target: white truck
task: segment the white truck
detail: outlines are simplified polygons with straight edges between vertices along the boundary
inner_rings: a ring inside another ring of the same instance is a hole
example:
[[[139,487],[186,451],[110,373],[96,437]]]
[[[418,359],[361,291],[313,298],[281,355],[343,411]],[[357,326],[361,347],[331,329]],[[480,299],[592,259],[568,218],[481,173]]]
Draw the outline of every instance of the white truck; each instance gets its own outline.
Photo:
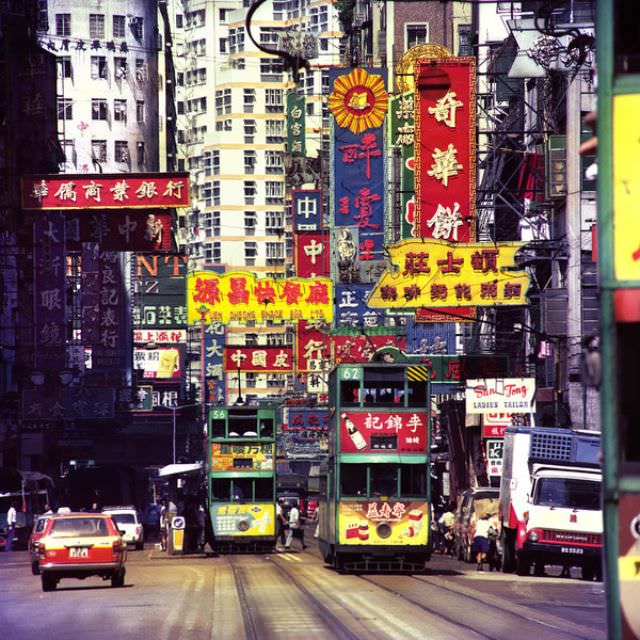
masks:
[[[581,566],[584,580],[592,580],[596,576],[601,577],[601,562],[603,535],[603,523],[601,503],[600,437],[597,433],[558,428],[536,427],[509,427],[505,433],[503,468],[500,490],[501,539],[503,551],[503,571],[508,572],[516,571],[520,575],[529,575],[532,565],[536,575],[543,575],[545,564],[560,565],[564,567]]]

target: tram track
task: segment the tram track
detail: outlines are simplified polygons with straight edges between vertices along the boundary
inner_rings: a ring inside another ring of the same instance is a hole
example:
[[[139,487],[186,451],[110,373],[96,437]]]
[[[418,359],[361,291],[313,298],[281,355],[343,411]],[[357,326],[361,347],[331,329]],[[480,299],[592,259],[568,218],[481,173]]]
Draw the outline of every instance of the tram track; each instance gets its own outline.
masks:
[[[249,605],[249,600],[244,586],[245,580],[245,572],[238,564],[237,559],[232,556],[227,557],[231,569],[235,585],[236,592],[238,596],[245,634],[245,640],[260,640],[261,636],[258,633],[258,629],[252,608]]]

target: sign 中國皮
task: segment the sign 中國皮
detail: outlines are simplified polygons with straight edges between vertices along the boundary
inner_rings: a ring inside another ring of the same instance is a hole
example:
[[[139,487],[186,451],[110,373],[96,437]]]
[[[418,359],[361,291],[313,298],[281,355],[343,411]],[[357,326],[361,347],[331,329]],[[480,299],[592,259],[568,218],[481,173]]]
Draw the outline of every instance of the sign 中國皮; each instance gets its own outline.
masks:
[[[224,372],[244,371],[268,373],[287,373],[293,371],[294,360],[292,347],[268,347],[264,346],[256,347],[232,346],[227,345],[224,349]]]
[[[525,413],[535,413],[535,378],[500,378],[498,379],[467,379],[465,388],[466,414]]]

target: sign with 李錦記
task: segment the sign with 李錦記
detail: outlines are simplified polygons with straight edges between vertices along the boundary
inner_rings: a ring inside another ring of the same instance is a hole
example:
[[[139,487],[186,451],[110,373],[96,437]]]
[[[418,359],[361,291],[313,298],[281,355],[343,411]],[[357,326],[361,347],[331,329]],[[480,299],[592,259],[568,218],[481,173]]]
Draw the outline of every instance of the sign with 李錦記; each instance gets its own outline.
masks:
[[[525,245],[518,242],[481,243],[452,243],[432,239],[423,241],[415,240],[402,241],[388,248],[395,271],[387,270],[375,287],[368,299],[368,307],[375,308],[452,307],[471,305],[484,306],[526,304],[526,294],[529,282],[527,271],[515,270],[515,253]]]
[[[251,321],[263,322],[269,320],[279,321],[316,320],[332,321],[333,284],[329,278],[321,277],[310,279],[293,278],[281,279],[264,278],[258,279],[254,274],[241,272],[231,272],[220,275],[212,272],[201,271],[190,273],[187,278],[187,313],[189,325],[202,321],[207,323],[216,321],[226,323],[230,321],[246,322]]]
[[[497,379],[467,379],[465,388],[466,414],[505,413],[535,413],[535,378],[499,378]]]

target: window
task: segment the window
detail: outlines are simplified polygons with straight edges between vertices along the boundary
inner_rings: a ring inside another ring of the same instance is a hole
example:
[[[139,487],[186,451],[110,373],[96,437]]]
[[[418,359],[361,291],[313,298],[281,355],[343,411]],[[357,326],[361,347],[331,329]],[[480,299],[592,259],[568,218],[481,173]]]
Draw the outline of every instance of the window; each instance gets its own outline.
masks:
[[[135,39],[142,40],[143,36],[143,17],[135,17],[131,19],[130,25],[132,33]]]
[[[221,189],[219,181],[212,181],[211,185],[212,205],[220,205],[221,199]]]
[[[107,144],[106,140],[92,140],[91,144],[92,154],[92,159],[101,162],[107,162]]]
[[[306,77],[305,79],[305,83],[306,95],[313,95],[314,93],[314,77],[313,73],[309,73]]]
[[[321,70],[321,91],[323,95],[328,94],[330,87],[330,79],[328,70]]]
[[[340,464],[340,493],[342,497],[363,497],[367,495],[367,465],[361,464]]]
[[[458,56],[472,56],[473,52],[472,33],[470,24],[458,24]]]
[[[260,58],[260,72],[262,81],[278,81],[282,78],[283,68],[283,60],[278,58]]]
[[[257,156],[256,151],[250,150],[246,150],[243,152],[244,162],[244,172],[247,174],[251,174],[255,173],[255,166],[257,162]]]
[[[267,260],[274,260],[279,261],[284,259],[285,255],[284,247],[284,243],[280,242],[266,242],[266,254]]]
[[[397,478],[398,474],[396,465],[392,464],[373,464],[369,466],[370,478],[370,496],[398,496]]]
[[[106,57],[102,56],[91,56],[91,78],[94,79],[100,79],[98,78],[107,79],[107,64]]]
[[[220,120],[216,121],[216,131],[232,131],[233,125],[233,120],[231,119],[223,119],[225,120]]]
[[[265,120],[266,136],[266,143],[282,143],[284,140],[284,120]]]
[[[226,38],[220,38],[219,41],[219,52],[223,54],[227,53],[227,47],[228,39]]]
[[[266,174],[281,174],[283,169],[282,158],[281,152],[270,150],[265,151],[265,156]]]
[[[105,35],[105,18],[104,14],[89,14],[89,30],[91,39],[104,39]]]
[[[175,18],[176,22],[176,27],[179,28],[183,28],[183,15],[181,14],[176,14]]]
[[[597,482],[566,478],[540,478],[535,484],[533,503],[537,505],[585,510],[597,510],[601,508],[600,486]]]
[[[61,36],[71,36],[71,14],[56,14],[56,35]]]
[[[136,58],[135,63],[135,71],[136,81],[141,82],[145,82],[147,79],[147,66],[144,59]],[[178,78],[178,85],[182,86],[184,75],[182,72],[178,72],[177,76]]]
[[[115,141],[114,145],[115,157],[115,161],[121,163],[127,163],[130,161],[129,150],[127,141]]]
[[[310,116],[313,116],[315,112],[315,110],[314,112],[315,104],[311,102],[307,102],[306,105],[306,114]]]
[[[140,124],[144,123],[145,119],[145,106],[143,100],[136,100],[136,122]]]
[[[246,204],[254,204],[254,200],[257,193],[257,189],[256,182],[252,181],[245,181],[243,186],[244,188],[244,200]]]
[[[254,266],[255,264],[257,253],[257,242],[244,242],[244,252],[245,264],[248,266]]]
[[[62,148],[64,156],[64,162],[70,164],[75,164],[75,145],[73,140],[62,140]]]
[[[319,43],[319,47],[320,51],[325,52],[327,52],[329,47],[329,39],[327,38],[320,38]]]
[[[243,104],[245,113],[252,113],[254,109],[254,105],[256,100],[256,93],[255,89],[249,89],[245,88],[243,94]]]
[[[426,468],[422,465],[404,464],[400,466],[401,488],[401,495],[404,497],[419,497],[426,496]]]
[[[217,90],[215,95],[216,111],[216,115],[229,114],[232,112],[232,93],[230,88],[222,90]]]
[[[232,9],[226,8],[220,8],[218,14],[219,12],[219,21],[223,24],[227,22],[227,18],[228,14],[232,11]]]
[[[124,99],[114,99],[114,120],[126,124],[127,120],[127,101]]]
[[[287,9],[288,1],[286,0],[273,0],[273,20],[277,21],[281,21],[285,19],[285,13]]]
[[[256,132],[256,120],[244,120],[244,143],[253,143]]]
[[[245,59],[243,58],[235,58],[230,61],[231,65],[231,68],[240,70],[244,70],[245,68]]]
[[[244,211],[244,219],[245,235],[250,236],[255,235],[257,222],[257,216],[256,212],[250,211]]]
[[[214,150],[205,154],[205,176],[215,175],[219,175],[220,171],[220,150]]]
[[[70,56],[62,56],[59,58],[60,64],[59,70],[60,78],[73,78],[72,62]]]
[[[213,243],[205,245],[205,259],[213,263],[221,263],[221,242],[213,242]]]
[[[128,70],[127,59],[123,57],[114,57],[114,76],[116,80],[122,79],[126,79]]]
[[[265,188],[266,202],[269,204],[279,204],[283,203],[283,189],[284,185],[282,182],[268,181],[265,184]]]
[[[211,227],[212,235],[217,237],[220,236],[221,230],[221,214],[219,210],[211,212]],[[218,184],[218,200],[219,198],[219,182]]]
[[[424,44],[429,42],[429,36],[428,23],[409,23],[405,25],[405,51],[417,45]]]
[[[281,89],[266,89],[265,96],[265,103],[267,112],[283,112],[284,108],[283,105],[283,101],[284,91]]]
[[[126,38],[125,23],[125,16],[121,15],[113,15],[112,28],[113,38]]]
[[[277,234],[278,235],[283,233],[284,229],[284,212],[280,211],[266,211],[265,221],[266,233],[269,235]]]
[[[108,110],[107,103],[106,99],[92,99],[92,120],[107,120],[108,114]]]

